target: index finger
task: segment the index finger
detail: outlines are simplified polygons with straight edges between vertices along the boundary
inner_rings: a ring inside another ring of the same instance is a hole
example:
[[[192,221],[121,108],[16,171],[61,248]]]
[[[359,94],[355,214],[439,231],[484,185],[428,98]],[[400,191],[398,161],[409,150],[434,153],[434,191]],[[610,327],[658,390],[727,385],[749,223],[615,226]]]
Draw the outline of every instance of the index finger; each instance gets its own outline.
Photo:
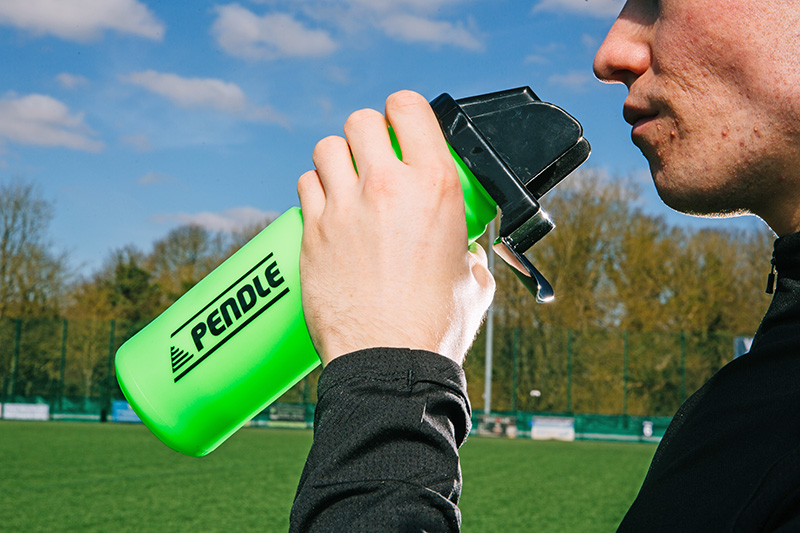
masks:
[[[449,151],[438,121],[428,102],[420,94],[410,91],[401,91],[391,95],[387,100],[385,113],[388,121],[393,127],[401,149],[404,163],[414,166],[427,164],[444,163],[449,164]]]

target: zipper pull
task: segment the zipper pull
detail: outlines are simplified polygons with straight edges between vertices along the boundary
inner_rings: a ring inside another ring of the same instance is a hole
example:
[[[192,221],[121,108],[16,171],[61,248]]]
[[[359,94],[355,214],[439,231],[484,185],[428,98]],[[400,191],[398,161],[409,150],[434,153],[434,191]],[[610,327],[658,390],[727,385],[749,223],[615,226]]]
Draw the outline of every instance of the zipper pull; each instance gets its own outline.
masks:
[[[775,286],[776,269],[774,256],[771,260],[771,271],[768,277],[766,289],[766,294],[773,294]]]

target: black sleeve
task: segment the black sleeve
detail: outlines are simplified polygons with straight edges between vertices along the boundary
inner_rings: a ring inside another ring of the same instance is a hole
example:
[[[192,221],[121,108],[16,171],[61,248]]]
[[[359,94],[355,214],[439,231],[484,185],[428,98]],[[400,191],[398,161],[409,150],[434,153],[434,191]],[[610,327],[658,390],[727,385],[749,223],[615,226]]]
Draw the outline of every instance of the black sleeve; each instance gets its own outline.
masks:
[[[352,353],[334,360],[324,370],[319,381],[313,444],[303,471],[291,513],[290,532],[339,531],[428,531],[459,531],[460,515],[457,505],[461,490],[461,476],[458,451],[469,433],[471,413],[463,370],[451,360],[434,353],[402,349],[377,348]]]

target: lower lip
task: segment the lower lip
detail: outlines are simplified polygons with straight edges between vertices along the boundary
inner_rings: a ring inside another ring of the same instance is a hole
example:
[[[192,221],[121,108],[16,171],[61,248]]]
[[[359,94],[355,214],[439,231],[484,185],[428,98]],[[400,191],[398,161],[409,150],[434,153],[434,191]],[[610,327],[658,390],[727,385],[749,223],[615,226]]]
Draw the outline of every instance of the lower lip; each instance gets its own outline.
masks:
[[[638,120],[633,124],[631,134],[633,136],[637,136],[642,134],[644,129],[655,121],[657,115],[645,117]]]

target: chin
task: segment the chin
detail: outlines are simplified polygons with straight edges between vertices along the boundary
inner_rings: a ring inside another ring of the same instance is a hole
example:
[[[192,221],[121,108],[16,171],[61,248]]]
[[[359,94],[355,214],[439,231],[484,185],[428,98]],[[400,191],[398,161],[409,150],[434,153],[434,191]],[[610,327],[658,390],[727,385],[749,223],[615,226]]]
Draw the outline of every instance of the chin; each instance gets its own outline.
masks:
[[[668,185],[656,175],[654,181],[658,195],[667,206],[676,211],[691,216],[707,218],[724,218],[740,216],[750,214],[749,211],[733,204],[730,197],[722,191],[692,188],[689,183],[682,186],[671,180]]]

